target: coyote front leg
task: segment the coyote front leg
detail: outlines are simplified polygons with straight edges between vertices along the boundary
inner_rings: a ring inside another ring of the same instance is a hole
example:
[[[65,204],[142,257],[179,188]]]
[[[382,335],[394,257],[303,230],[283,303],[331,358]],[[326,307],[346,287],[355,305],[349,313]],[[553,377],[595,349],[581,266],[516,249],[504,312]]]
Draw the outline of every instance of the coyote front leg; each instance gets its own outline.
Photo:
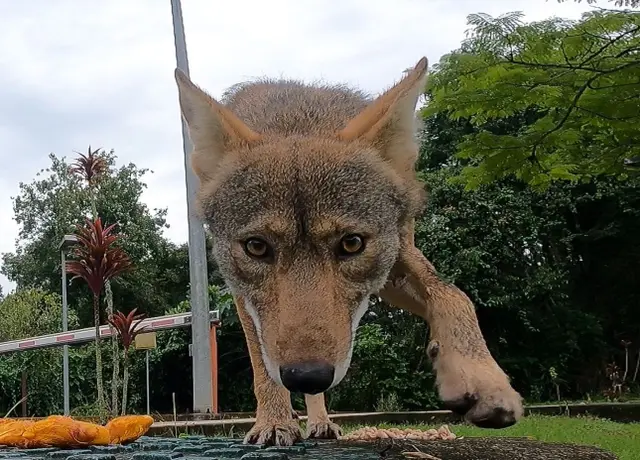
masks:
[[[314,395],[305,395],[305,403],[307,411],[307,427],[306,434],[307,438],[324,439],[337,439],[341,434],[341,428],[330,420],[326,409],[324,393]]]
[[[439,393],[446,406],[453,411],[465,415],[467,420],[478,426],[488,428],[503,428],[514,424],[523,414],[522,398],[511,386],[507,376],[491,355],[481,332],[472,302],[460,289],[439,279],[433,266],[413,244],[413,236],[407,239],[387,285],[380,293],[381,297],[389,303],[424,318],[430,326],[430,341],[427,352],[435,370]]]
[[[254,391],[257,401],[256,422],[243,441],[247,443],[285,446],[292,445],[303,437],[298,423],[292,416],[293,410],[289,391],[272,380],[268,374],[263,361],[259,340],[252,320],[246,311],[242,297],[237,297],[235,301],[239,317],[245,334],[254,375]]]

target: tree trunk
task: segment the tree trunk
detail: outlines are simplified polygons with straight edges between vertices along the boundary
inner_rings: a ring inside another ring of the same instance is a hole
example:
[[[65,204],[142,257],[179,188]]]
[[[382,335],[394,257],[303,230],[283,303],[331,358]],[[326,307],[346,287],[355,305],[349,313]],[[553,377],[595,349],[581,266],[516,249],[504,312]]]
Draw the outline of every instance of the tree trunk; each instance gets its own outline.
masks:
[[[338,441],[339,445],[348,446],[369,446],[379,452],[384,452],[384,457],[390,460],[436,459],[443,460],[528,460],[532,459],[543,460],[618,460],[617,456],[610,452],[591,446],[555,443],[547,443],[526,438],[488,437],[472,437],[446,441],[439,440],[433,441],[380,440],[376,441]],[[413,452],[412,456],[404,456],[402,452]],[[417,452],[425,454],[421,456]]]
[[[122,416],[126,415],[127,403],[127,396],[129,376],[129,361],[128,363],[129,354],[127,349],[124,350],[123,371],[122,396]]]
[[[100,345],[101,340],[100,333],[100,319],[99,300],[99,296],[94,294],[93,308],[94,310],[95,338],[96,369],[97,400],[97,403],[101,418],[104,416],[105,404],[103,384],[102,363],[102,359]]]
[[[111,335],[112,367],[111,392],[111,405],[112,415],[115,416],[118,414],[118,390],[120,366],[120,359],[117,336],[113,327],[109,324]],[[113,305],[113,292],[112,292],[110,280],[106,280],[105,285],[106,310],[109,317],[114,314]]]
[[[102,359],[100,347],[100,337],[99,332],[100,322],[99,297],[94,296],[94,318],[96,330],[96,356],[97,376],[98,402],[101,419],[105,416],[107,411],[103,385],[102,363]],[[118,411],[117,388],[119,369],[119,356],[117,352],[117,340],[114,329],[109,325],[111,335],[112,351],[113,355],[112,360],[113,367],[112,382],[112,412],[115,416]],[[98,218],[97,201],[97,190],[93,184],[88,184],[90,198],[92,217],[94,221]],[[107,315],[113,314],[113,300],[110,280],[105,280],[105,294],[107,305]]]

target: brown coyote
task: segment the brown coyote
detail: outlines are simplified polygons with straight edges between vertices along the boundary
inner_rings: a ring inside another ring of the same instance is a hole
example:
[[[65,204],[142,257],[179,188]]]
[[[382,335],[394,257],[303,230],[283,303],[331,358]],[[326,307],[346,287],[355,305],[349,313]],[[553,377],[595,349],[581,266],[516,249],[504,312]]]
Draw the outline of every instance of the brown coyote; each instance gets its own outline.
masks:
[[[415,104],[424,90],[428,65],[425,57],[398,83],[373,101],[359,91],[342,86],[312,85],[286,80],[265,80],[237,85],[227,92],[221,104],[191,82],[185,74],[176,69],[180,105],[194,148],[190,162],[200,181],[198,200],[201,216],[212,234],[214,256],[234,298],[247,340],[254,373],[254,388],[257,401],[257,420],[245,442],[289,445],[301,438],[300,427],[292,415],[290,391],[304,393],[308,412],[307,437],[336,438],[340,429],[328,419],[323,393],[343,380],[350,364],[355,332],[373,294],[379,295],[391,304],[425,318],[430,327],[431,341],[427,351],[435,369],[439,393],[445,405],[478,426],[500,428],[514,424],[523,415],[522,400],[488,350],[471,301],[461,290],[440,280],[433,267],[413,243],[414,219],[421,211],[426,197],[414,169],[417,153]]]

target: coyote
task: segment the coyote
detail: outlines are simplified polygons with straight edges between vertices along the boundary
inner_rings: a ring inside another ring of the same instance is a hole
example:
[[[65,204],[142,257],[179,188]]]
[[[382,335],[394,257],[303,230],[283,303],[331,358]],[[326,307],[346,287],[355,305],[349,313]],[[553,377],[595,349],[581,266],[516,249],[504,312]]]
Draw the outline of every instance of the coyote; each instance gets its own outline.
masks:
[[[256,422],[245,438],[246,443],[290,445],[303,437],[297,421],[293,416],[290,392],[304,393],[308,416],[307,437],[336,438],[341,431],[328,417],[323,393],[341,382],[349,368],[356,329],[369,304],[370,295],[378,295],[388,303],[424,318],[430,326],[430,342],[426,351],[436,372],[438,392],[445,405],[478,426],[498,428],[513,425],[523,414],[522,400],[490,353],[482,336],[472,302],[461,290],[440,280],[433,266],[414,245],[414,220],[425,204],[425,193],[414,170],[418,154],[416,104],[425,87],[428,65],[425,57],[396,84],[374,100],[359,91],[339,85],[309,84],[288,80],[263,80],[239,84],[227,91],[219,103],[177,69],[175,73],[181,110],[193,145],[191,165],[200,182],[197,199],[199,214],[212,236],[214,257],[231,292],[244,330],[254,373],[254,389],[257,400]]]

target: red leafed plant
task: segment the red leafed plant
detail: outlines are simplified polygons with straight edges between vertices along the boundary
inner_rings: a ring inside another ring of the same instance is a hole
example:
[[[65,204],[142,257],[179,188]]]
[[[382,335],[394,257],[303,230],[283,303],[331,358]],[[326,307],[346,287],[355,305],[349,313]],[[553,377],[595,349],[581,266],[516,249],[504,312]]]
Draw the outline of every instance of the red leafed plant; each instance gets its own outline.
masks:
[[[100,149],[96,149],[92,151],[90,145],[86,155],[79,152],[75,152],[80,156],[72,164],[69,168],[70,172],[79,176],[86,181],[89,186],[93,186],[98,179],[103,175],[107,168],[107,163],[104,157],[99,152]]]
[[[93,294],[93,304],[95,331],[96,368],[98,404],[101,411],[106,410],[105,405],[102,374],[102,360],[100,348],[100,314],[99,299],[106,281],[111,279],[131,269],[132,265],[130,259],[123,249],[115,245],[120,237],[113,233],[114,225],[103,228],[100,217],[92,221],[88,219],[85,226],[78,225],[75,235],[77,237],[78,243],[71,252],[73,260],[66,262],[66,272],[75,275],[72,279],[81,278],[87,283]]]
[[[122,415],[126,414],[129,371],[129,350],[137,335],[145,331],[145,327],[140,327],[140,323],[146,318],[145,314],[136,314],[137,308],[134,308],[127,316],[120,312],[116,312],[107,320],[116,331],[124,350],[123,373],[122,398]]]
[[[78,156],[69,168],[70,173],[76,175],[86,183],[91,205],[92,217],[94,219],[98,216],[98,212],[97,208],[98,202],[99,185],[102,178],[108,175],[108,163],[104,154],[100,149],[92,150],[89,145],[86,155],[79,152],[75,152]],[[117,340],[115,335],[112,329],[111,345],[112,343],[112,362],[111,402],[113,414],[117,416],[118,408],[118,398],[117,393],[119,369],[119,356]],[[108,316],[113,314],[113,298],[110,280],[106,280],[104,288],[107,314]]]

